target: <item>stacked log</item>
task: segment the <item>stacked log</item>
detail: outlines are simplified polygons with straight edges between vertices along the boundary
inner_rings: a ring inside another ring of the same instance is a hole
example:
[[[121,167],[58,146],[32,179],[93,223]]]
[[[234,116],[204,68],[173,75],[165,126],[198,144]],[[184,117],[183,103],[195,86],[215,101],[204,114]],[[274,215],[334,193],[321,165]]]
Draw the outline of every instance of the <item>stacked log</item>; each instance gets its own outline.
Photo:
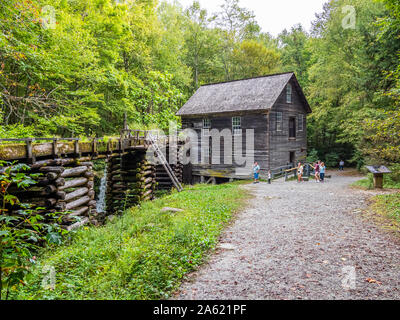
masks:
[[[87,158],[74,159],[51,159],[38,161],[31,165],[31,169],[30,173],[40,173],[37,183],[31,187],[24,190],[12,185],[8,193],[15,195],[23,203],[29,203],[33,209],[44,208],[42,212],[57,212],[64,213],[62,224],[68,229],[72,229],[81,224],[91,221],[95,224],[96,206],[94,187],[94,176],[92,170],[92,163],[87,161]],[[81,221],[77,221],[76,217],[80,217]]]
[[[150,200],[154,198],[155,182],[156,184],[154,166],[145,159],[145,153],[137,151],[127,154],[114,156],[109,160],[107,172],[108,172],[107,181],[107,190],[106,194],[107,212],[109,214],[122,212],[127,209],[138,204],[142,201]]]
[[[108,154],[107,173],[106,204],[107,211],[103,216],[96,212],[96,203],[95,199],[93,165],[90,157],[82,157],[75,155],[80,158],[64,158],[39,160],[30,165],[32,173],[42,173],[36,184],[24,190],[12,185],[8,191],[19,198],[21,202],[31,204],[33,209],[38,208],[40,212],[64,213],[63,224],[67,229],[73,229],[89,222],[97,225],[105,216],[120,212],[137,205],[141,202],[154,199],[156,187],[169,189],[173,186],[169,176],[162,165],[155,166],[146,160],[146,149],[136,149],[117,153],[113,151]],[[182,181],[183,170],[182,159],[182,148],[178,144],[178,162],[170,165],[178,179]],[[13,211],[20,208],[15,205],[7,209]],[[93,155],[97,158],[101,156]]]

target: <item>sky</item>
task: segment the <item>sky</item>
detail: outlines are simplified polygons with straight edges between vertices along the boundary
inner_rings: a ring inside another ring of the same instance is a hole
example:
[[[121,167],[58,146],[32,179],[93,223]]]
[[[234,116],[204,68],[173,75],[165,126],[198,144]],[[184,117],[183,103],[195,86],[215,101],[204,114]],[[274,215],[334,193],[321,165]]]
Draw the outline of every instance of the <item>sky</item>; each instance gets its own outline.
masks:
[[[267,32],[275,36],[285,29],[290,30],[291,27],[296,24],[301,23],[306,30],[309,31],[311,27],[311,23],[315,18],[315,13],[319,13],[322,12],[323,4],[329,0],[240,0],[239,5],[254,12],[256,16],[256,20],[261,27],[263,32]],[[221,11],[219,7],[224,1],[222,0],[198,0],[203,8],[207,9],[209,13]],[[193,3],[193,0],[178,0],[185,9]]]

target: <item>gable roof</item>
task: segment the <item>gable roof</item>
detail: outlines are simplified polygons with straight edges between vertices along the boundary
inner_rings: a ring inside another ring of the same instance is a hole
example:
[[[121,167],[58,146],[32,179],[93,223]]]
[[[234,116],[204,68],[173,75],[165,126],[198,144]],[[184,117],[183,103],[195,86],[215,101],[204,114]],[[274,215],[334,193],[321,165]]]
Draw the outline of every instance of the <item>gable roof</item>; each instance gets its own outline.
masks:
[[[177,113],[178,116],[191,115],[197,115],[219,113],[243,111],[248,111],[267,110],[271,109],[289,81],[293,78],[297,91],[307,110],[310,114],[311,109],[297,80],[293,72],[277,74],[247,79],[211,84],[201,86],[195,93]]]

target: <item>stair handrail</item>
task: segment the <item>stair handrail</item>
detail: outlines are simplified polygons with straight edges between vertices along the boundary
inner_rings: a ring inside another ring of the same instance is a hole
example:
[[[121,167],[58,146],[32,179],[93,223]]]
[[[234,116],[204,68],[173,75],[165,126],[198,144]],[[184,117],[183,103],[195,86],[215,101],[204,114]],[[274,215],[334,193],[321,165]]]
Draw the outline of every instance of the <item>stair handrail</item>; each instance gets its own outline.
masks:
[[[160,160],[160,161],[171,180],[178,192],[184,191],[183,190],[183,188],[181,184],[170,166],[167,161],[164,155],[160,149],[155,139],[152,134],[149,131],[147,136],[157,155],[157,156]]]

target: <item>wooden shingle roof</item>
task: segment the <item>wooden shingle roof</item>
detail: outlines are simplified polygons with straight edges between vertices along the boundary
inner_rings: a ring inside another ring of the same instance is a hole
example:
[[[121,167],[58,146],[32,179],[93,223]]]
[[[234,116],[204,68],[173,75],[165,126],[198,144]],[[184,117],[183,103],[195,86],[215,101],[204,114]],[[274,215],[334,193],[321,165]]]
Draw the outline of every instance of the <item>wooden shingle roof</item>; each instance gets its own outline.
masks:
[[[299,93],[309,112],[312,112],[293,72],[285,73],[234,81],[211,84],[201,86],[187,102],[177,113],[178,116],[193,115],[199,115],[229,112],[267,110],[272,108],[274,104],[284,89],[287,83],[293,78]]]

